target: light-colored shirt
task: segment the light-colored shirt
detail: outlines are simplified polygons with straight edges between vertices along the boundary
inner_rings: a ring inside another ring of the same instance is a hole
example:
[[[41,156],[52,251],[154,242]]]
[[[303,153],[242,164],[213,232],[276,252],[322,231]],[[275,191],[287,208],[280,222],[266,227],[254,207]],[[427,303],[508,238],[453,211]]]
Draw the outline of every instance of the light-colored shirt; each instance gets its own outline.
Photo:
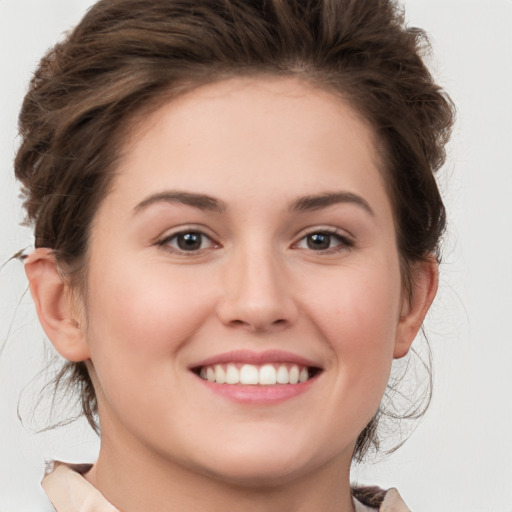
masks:
[[[55,461],[48,465],[47,473],[42,482],[42,486],[57,512],[121,512],[107,501],[98,490],[89,483],[81,474],[88,466],[82,465],[70,465]],[[396,489],[389,489],[379,510],[381,512],[412,512],[405,504]],[[377,509],[365,506],[354,498],[355,512],[376,512]]]

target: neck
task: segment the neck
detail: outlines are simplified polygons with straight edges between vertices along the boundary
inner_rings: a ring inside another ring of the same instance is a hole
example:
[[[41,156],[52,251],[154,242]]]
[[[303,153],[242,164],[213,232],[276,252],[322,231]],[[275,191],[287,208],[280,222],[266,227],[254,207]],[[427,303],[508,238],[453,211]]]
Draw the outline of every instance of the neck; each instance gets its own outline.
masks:
[[[147,512],[157,510],[161,512],[181,511],[222,512],[236,505],[236,509],[248,512],[309,512],[316,509],[325,512],[353,512],[354,508],[350,488],[350,458],[336,459],[310,470],[292,475],[279,475],[265,481],[222,478],[218,475],[202,473],[158,455],[148,453],[148,448],[120,450],[116,443],[104,438],[97,464],[85,477],[121,512]]]

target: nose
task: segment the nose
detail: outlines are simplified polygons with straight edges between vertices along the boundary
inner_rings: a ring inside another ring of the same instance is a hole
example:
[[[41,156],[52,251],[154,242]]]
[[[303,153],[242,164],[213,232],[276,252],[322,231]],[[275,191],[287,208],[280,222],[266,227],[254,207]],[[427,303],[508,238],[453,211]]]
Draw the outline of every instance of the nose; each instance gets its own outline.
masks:
[[[218,304],[218,317],[226,325],[258,333],[279,331],[288,327],[294,323],[298,317],[298,307],[294,299],[290,280],[283,262],[270,251],[251,251],[247,250],[226,262],[223,278],[221,299]]]

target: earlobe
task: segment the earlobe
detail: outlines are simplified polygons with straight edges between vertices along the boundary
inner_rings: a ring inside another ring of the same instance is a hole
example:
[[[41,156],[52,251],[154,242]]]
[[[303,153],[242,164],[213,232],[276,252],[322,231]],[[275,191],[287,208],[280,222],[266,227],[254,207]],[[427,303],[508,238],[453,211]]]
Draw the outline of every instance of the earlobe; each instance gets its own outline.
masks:
[[[60,355],[69,360],[75,362],[89,359],[89,353],[88,346],[72,304],[69,286],[59,271],[56,259],[51,249],[38,248],[25,259],[25,270],[29,283],[30,290],[40,322],[46,334]]]
[[[422,325],[424,319],[435,297],[438,286],[438,264],[433,255],[432,257],[424,261],[418,262],[414,265],[411,277],[411,288],[409,297],[404,299],[404,303],[398,325],[397,330],[394,352],[394,358],[398,359],[405,356],[408,352],[412,344]]]

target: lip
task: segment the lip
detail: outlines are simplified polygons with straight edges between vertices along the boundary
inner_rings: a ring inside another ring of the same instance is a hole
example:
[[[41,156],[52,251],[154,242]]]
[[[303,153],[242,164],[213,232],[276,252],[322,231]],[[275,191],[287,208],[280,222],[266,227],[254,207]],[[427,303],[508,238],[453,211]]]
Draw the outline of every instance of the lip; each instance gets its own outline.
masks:
[[[306,382],[297,384],[290,384],[270,386],[232,385],[226,384],[218,384],[209,382],[197,377],[200,383],[214,393],[229,400],[242,404],[253,405],[267,405],[278,404],[306,393],[314,384],[318,379],[318,375]]]
[[[247,364],[259,365],[267,363],[287,363],[322,369],[322,366],[316,362],[293,353],[277,350],[269,350],[261,352],[256,352],[245,350],[239,350],[235,351],[231,351],[216,355],[194,363],[188,366],[188,369],[191,370],[199,367],[230,363]]]
[[[320,371],[314,377],[303,383],[268,386],[219,384],[201,379],[197,373],[197,369],[206,366],[231,363],[238,364],[251,364],[258,365],[268,363],[283,363],[294,364],[322,370],[322,366],[307,358],[289,352],[277,350],[269,350],[261,352],[256,352],[245,350],[238,350],[219,354],[191,364],[188,369],[195,373],[200,384],[215,394],[237,403],[251,405],[269,405],[281,403],[307,392],[317,381],[322,372]]]

